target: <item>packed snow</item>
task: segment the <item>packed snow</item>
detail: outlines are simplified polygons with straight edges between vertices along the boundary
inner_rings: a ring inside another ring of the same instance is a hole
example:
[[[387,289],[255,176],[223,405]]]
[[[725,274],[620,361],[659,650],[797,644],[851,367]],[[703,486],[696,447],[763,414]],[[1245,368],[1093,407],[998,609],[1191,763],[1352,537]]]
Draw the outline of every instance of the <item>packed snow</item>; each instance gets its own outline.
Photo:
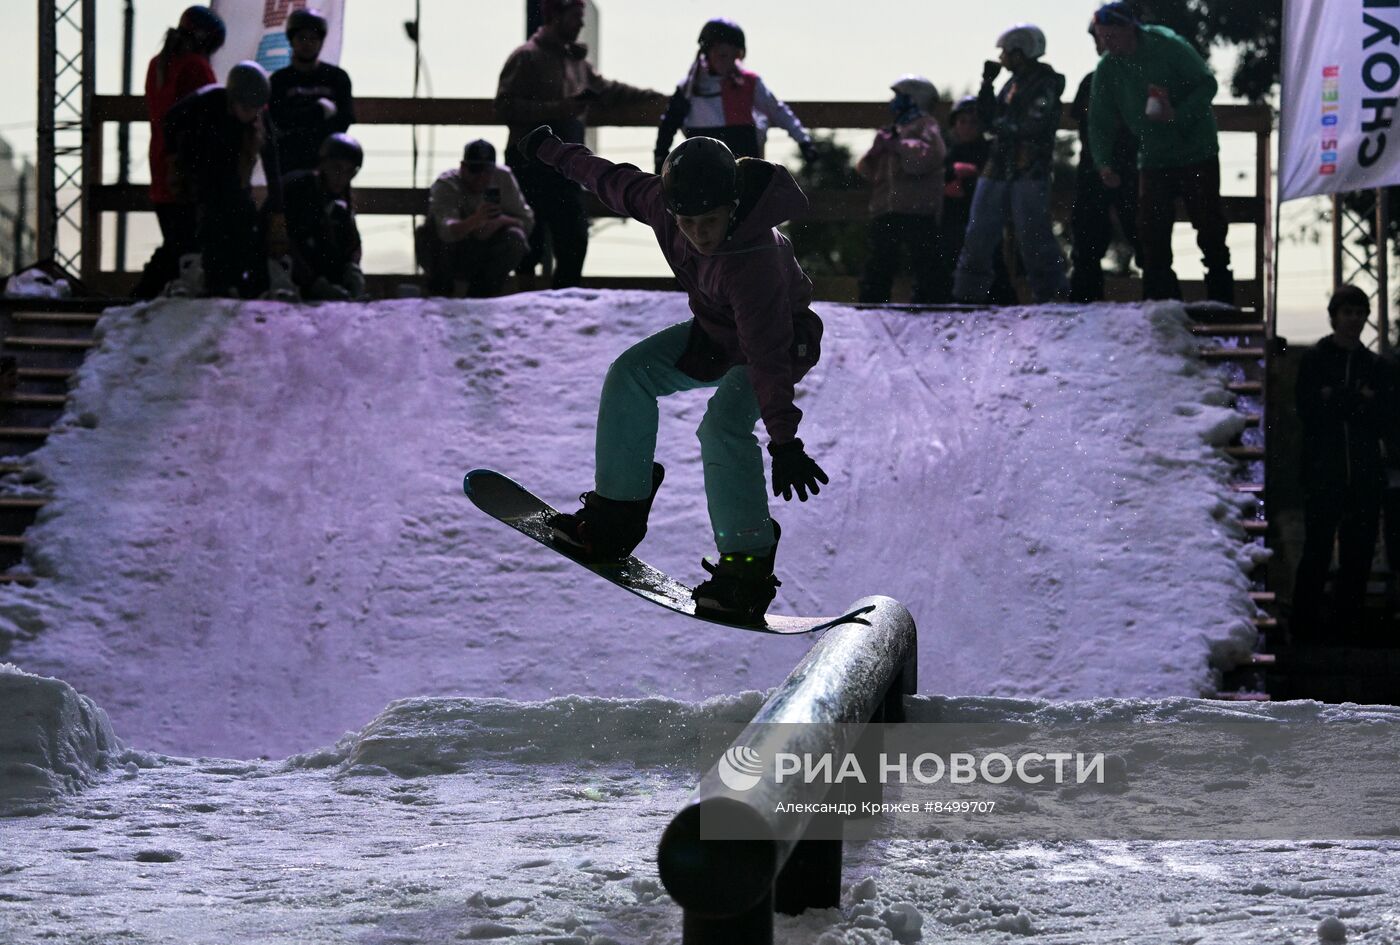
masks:
[[[637,601],[477,512],[461,493],[462,474],[474,466],[497,468],[562,507],[591,486],[596,402],[607,363],[633,341],[689,316],[681,294],[573,290],[484,300],[302,306],[221,301],[171,302],[108,312],[59,429],[31,459],[30,483],[54,497],[28,535],[38,587],[0,587],[0,636],[15,638],[11,659],[28,670],[63,679],[104,707],[118,731],[150,751],[270,758],[310,749],[364,725],[395,698],[454,694],[533,701],[564,694],[691,699],[776,685],[811,644],[707,627]],[[801,386],[802,438],[833,480],[812,502],[774,503],[783,527],[776,612],[832,615],[870,593],[900,599],[919,623],[923,692],[1053,698],[1197,696],[1213,687],[1211,660],[1228,665],[1254,642],[1239,513],[1221,446],[1243,426],[1217,373],[1198,362],[1182,308],[1169,304],[930,314],[825,306],[824,358]],[[700,557],[713,552],[694,431],[705,407],[704,391],[664,400],[659,457],[669,470],[639,555],[686,582],[701,580]]]
[[[702,625],[631,597],[481,515],[461,494],[461,474],[475,466],[497,467],[561,506],[591,486],[593,413],[606,363],[636,338],[687,317],[684,298],[666,293],[566,291],[490,300],[308,306],[172,301],[107,313],[58,429],[9,489],[54,497],[28,534],[36,587],[0,586],[0,635],[10,644],[0,677],[0,942],[537,943],[604,945],[679,941],[681,915],[660,884],[654,855],[661,831],[726,743],[813,643]],[[912,721],[1141,721],[1187,728],[1200,720],[1361,724],[1393,740],[1400,714],[1388,708],[1209,704],[1193,699],[1254,642],[1245,570],[1260,551],[1243,542],[1222,446],[1243,427],[1218,374],[1200,363],[1183,309],[1164,304],[919,313],[823,305],[825,357],[801,387],[802,437],[833,479],[811,503],[780,505],[779,612],[832,614],[863,595],[888,594],[909,606],[920,629],[920,694],[907,704]],[[932,941],[1393,943],[1400,935],[1399,825],[1359,840],[1137,840],[961,839],[892,833],[847,844],[842,907],[776,918],[777,941],[815,945]],[[660,459],[669,470],[641,555],[686,581],[710,546],[693,431],[705,406],[703,392],[663,402]],[[1394,777],[1393,752],[1376,752],[1366,783]]]

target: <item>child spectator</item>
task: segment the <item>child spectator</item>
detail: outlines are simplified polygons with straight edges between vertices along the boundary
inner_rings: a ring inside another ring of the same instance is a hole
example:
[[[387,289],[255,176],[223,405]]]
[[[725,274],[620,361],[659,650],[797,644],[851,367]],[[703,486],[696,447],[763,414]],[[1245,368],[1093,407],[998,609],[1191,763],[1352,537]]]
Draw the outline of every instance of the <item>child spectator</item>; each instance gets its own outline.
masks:
[[[939,96],[932,82],[922,76],[904,75],[889,88],[895,93],[890,103],[893,123],[878,133],[871,148],[858,161],[855,169],[873,185],[870,207],[870,254],[860,286],[860,303],[889,303],[893,279],[900,265],[901,247],[907,251],[913,276],[912,302],[925,305],[938,301],[939,231],[944,193],[944,160],[947,152],[934,112]]]
[[[1064,78],[1041,60],[1047,46],[1043,32],[1031,24],[1021,24],[1008,29],[996,41],[1001,50],[1000,61],[985,63],[977,113],[993,135],[992,153],[975,190],[964,246],[955,274],[954,295],[957,301],[976,304],[986,303],[995,277],[993,259],[1007,223],[1013,225],[1034,300],[1042,303],[1064,298],[1067,293],[1065,262],[1051,224],[1050,181]],[[998,94],[992,84],[1003,67],[1012,74]]]
[[[264,115],[271,90],[268,75],[257,62],[243,61],[231,68],[225,86],[209,85],[179,101],[165,117],[165,138],[175,163],[175,194],[195,205],[197,217],[196,240],[200,256],[181,258],[181,277],[167,290],[173,295],[256,296],[267,286],[268,274],[266,237],[285,232],[285,221],[281,215],[279,167],[276,144]],[[269,183],[268,208],[269,233],[264,233],[251,189],[251,175],[260,157]]]
[[[224,44],[226,32],[222,19],[207,6],[191,6],[183,12],[176,28],[167,31],[162,51],[150,61],[145,82],[145,97],[150,125],[149,161],[151,178],[150,195],[162,236],[162,242],[146,265],[132,295],[138,299],[154,299],[179,273],[179,258],[195,247],[196,213],[192,204],[177,200],[171,186],[168,148],[165,141],[164,119],[175,103],[202,87],[217,82],[209,58]]]
[[[292,259],[292,278],[302,297],[311,301],[359,299],[365,295],[365,282],[360,266],[361,242],[353,210],[351,183],[363,164],[363,150],[357,140],[345,133],[335,133],[322,143],[317,169],[296,171],[283,177],[282,193],[290,255]]]
[[[653,159],[658,175],[678,129],[688,136],[704,136],[723,141],[737,157],[763,157],[766,125],[770,121],[786,130],[798,145],[804,161],[814,161],[816,152],[810,135],[788,106],[770,91],[759,75],[739,65],[746,54],[745,32],[732,20],[717,18],[706,22],[699,36],[699,50],[685,78],[679,84],[661,119]]]

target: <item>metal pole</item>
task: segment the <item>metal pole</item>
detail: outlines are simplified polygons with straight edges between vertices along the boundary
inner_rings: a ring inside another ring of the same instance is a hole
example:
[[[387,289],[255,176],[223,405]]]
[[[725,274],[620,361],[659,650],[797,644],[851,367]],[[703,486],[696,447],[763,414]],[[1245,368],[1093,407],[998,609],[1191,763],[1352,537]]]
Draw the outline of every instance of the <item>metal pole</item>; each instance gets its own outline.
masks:
[[[543,23],[542,7],[541,0],[526,0],[526,39],[528,40]]]
[[[39,259],[56,259],[56,234],[57,212],[54,171],[55,148],[56,24],[55,0],[38,0],[38,88],[37,111],[37,219],[36,252]]]
[[[101,213],[95,211],[94,191],[102,182],[102,128],[94,120],[94,103],[96,91],[96,0],[82,0],[81,61],[81,139],[84,144],[80,178],[79,239],[79,276],[90,284],[101,271]]]
[[[1342,222],[1344,211],[1342,194],[1333,194],[1331,198],[1332,208],[1332,283],[1334,292],[1343,284],[1343,226]]]
[[[124,35],[122,77],[122,96],[130,96],[132,89],[134,14],[134,0],[126,0],[124,14]],[[130,158],[130,123],[122,120],[118,130],[118,185],[129,184]],[[128,212],[123,209],[117,214],[115,240],[115,268],[119,273],[126,270],[128,223]]]
[[[19,186],[17,212],[14,229],[14,272],[18,272],[25,268],[24,257],[24,237],[27,226],[29,177],[27,169],[21,168],[18,182]]]
[[[1387,191],[1383,188],[1379,188],[1375,191],[1377,206],[1376,222],[1377,276],[1377,315],[1380,338],[1379,350],[1382,355],[1388,354],[1390,348],[1388,306],[1389,214]]]

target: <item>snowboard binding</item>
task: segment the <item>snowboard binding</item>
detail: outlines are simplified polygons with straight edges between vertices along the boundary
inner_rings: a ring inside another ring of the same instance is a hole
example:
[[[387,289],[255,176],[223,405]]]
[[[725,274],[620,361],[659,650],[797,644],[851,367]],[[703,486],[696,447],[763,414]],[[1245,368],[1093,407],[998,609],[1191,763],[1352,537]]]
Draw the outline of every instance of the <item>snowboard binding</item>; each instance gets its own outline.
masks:
[[[702,559],[701,566],[712,576],[692,591],[697,616],[740,624],[763,625],[767,609],[776,595],[776,590],[781,584],[774,574],[776,550],[781,531],[779,524],[773,521],[774,544],[766,553],[756,554],[742,552],[721,554],[718,564]]]
[[[549,519],[554,543],[566,549],[579,561],[590,563],[625,560],[645,537],[651,506],[664,478],[664,466],[654,462],[652,493],[646,500],[623,501],[606,498],[591,490],[580,495],[581,508],[578,512],[557,514]]]

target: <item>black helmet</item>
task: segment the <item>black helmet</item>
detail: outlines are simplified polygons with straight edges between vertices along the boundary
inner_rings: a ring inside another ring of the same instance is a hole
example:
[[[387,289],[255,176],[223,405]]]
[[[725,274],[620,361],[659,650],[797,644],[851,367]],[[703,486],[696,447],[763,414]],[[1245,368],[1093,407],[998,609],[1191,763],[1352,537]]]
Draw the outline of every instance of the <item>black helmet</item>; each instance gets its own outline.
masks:
[[[198,34],[202,40],[201,51],[211,55],[224,45],[226,38],[226,27],[223,19],[208,6],[196,5],[188,8],[183,12],[179,21],[178,28],[187,33]]]
[[[309,29],[317,33],[323,39],[327,36],[329,27],[327,19],[317,10],[310,8],[301,8],[291,12],[285,23],[285,34],[290,40],[298,32]]]
[[[663,165],[661,173],[663,198],[668,209],[674,214],[686,216],[701,215],[722,206],[732,204],[738,199],[737,161],[728,147],[717,139],[697,136],[687,139],[670,152]]]
[[[741,27],[734,21],[723,18],[716,18],[708,21],[701,30],[698,41],[701,49],[706,50],[716,43],[726,43],[736,46],[741,50],[741,54],[746,51],[745,35]]]
[[[345,133],[335,133],[326,138],[319,149],[319,156],[320,160],[333,159],[344,160],[352,164],[357,169],[363,165],[363,149],[359,142],[353,137]]]
[[[977,96],[969,95],[961,98],[955,103],[950,112],[950,121],[955,121],[959,115],[965,112],[971,111],[975,112],[977,107],[978,101]]]

